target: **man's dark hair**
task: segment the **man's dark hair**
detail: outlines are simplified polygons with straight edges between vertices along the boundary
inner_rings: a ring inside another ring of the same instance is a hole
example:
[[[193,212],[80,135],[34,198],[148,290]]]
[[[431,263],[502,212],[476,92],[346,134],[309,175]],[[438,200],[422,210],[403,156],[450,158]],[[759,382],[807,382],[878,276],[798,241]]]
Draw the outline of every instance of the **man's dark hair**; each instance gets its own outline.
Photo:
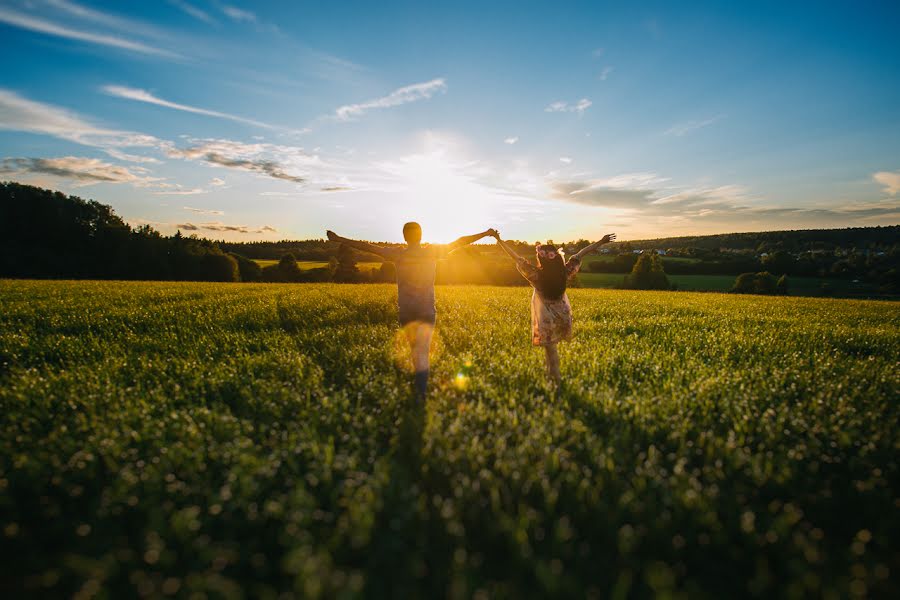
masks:
[[[421,242],[422,234],[421,226],[415,222],[409,222],[403,225],[403,234],[404,238],[408,244],[417,244]]]

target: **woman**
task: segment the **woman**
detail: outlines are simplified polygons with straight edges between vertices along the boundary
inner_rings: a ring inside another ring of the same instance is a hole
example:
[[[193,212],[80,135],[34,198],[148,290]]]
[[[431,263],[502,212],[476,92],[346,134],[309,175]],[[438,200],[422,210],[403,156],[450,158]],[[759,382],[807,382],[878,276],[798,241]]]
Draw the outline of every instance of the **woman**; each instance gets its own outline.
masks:
[[[589,245],[565,262],[562,251],[551,245],[536,244],[537,267],[517,254],[512,247],[501,239],[495,231],[493,236],[506,253],[515,261],[518,270],[534,289],[531,304],[531,325],[533,346],[544,346],[548,378],[557,385],[560,381],[559,357],[557,347],[557,342],[571,338],[573,320],[569,301],[565,292],[569,278],[577,273],[581,265],[581,258],[604,244],[615,240],[615,234],[608,234],[599,241]]]

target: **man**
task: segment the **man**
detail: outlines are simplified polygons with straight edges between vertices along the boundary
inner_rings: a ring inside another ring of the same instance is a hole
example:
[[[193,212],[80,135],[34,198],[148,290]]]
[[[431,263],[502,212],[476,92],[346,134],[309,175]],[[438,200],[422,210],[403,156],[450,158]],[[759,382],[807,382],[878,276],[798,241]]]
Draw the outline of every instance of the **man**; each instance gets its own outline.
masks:
[[[345,244],[352,248],[377,255],[395,264],[398,289],[398,305],[399,321],[409,340],[415,373],[416,398],[423,401],[427,392],[430,364],[430,347],[436,316],[434,284],[437,261],[453,251],[494,234],[492,229],[473,235],[462,237],[447,245],[421,245],[422,229],[418,223],[410,222],[403,226],[403,234],[407,248],[388,248],[341,237],[329,230],[327,234],[329,240]]]

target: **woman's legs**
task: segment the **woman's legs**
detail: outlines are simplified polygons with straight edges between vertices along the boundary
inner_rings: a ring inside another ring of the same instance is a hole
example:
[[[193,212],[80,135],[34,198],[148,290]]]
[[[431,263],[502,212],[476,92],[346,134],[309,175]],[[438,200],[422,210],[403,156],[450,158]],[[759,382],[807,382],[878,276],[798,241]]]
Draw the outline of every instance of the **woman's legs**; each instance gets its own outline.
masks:
[[[559,356],[557,346],[555,343],[544,345],[546,364],[548,378],[554,383],[559,383],[561,379]]]

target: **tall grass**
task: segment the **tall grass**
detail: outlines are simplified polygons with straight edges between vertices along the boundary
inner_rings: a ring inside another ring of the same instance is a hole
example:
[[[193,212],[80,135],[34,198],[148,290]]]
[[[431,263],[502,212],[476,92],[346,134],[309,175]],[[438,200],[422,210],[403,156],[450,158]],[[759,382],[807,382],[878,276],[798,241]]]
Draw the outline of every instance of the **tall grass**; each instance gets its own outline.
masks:
[[[880,302],[571,289],[577,338],[561,347],[564,386],[556,392],[544,383],[540,351],[529,346],[527,288],[439,287],[432,392],[426,404],[414,405],[403,342],[397,335],[394,286],[287,285],[0,281],[0,588],[11,594],[125,597],[199,593],[228,597],[571,597],[898,596],[900,520],[898,366],[900,339],[896,305]]]

